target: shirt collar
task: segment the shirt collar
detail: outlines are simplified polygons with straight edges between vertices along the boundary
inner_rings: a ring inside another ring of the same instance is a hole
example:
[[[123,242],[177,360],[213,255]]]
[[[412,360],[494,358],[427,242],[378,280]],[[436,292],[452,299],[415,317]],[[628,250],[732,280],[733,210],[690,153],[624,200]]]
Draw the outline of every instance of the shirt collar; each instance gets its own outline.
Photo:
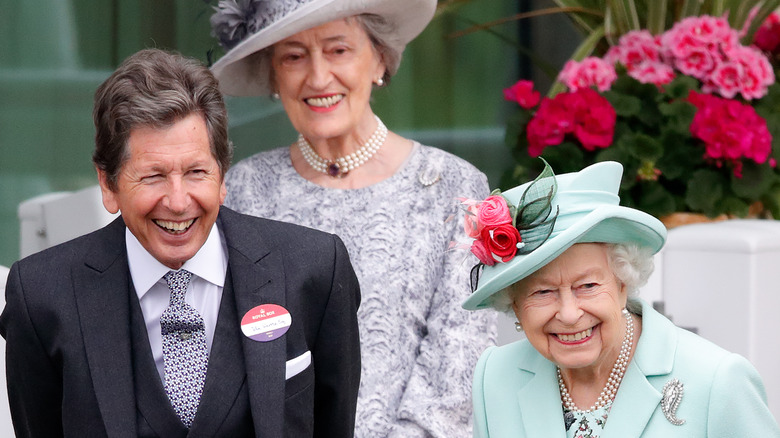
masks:
[[[219,287],[223,287],[227,269],[227,252],[220,232],[215,222],[212,227],[205,243],[191,259],[187,260],[181,268],[191,272],[195,275]],[[171,269],[164,265],[156,259],[145,249],[134,235],[126,228],[125,236],[130,274],[139,299],[143,297],[155,283],[161,279]]]

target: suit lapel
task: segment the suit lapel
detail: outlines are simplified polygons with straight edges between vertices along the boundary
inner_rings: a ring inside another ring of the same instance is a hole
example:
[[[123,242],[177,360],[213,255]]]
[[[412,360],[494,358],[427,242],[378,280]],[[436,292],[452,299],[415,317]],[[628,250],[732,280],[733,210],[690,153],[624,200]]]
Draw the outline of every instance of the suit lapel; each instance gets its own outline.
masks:
[[[525,386],[519,391],[518,398],[525,428],[525,436],[533,437],[566,438],[559,390],[557,386],[556,366],[536,352],[520,364],[521,369],[533,375]]]
[[[285,306],[284,266],[278,252],[273,252],[262,239],[262,229],[253,228],[248,221],[238,220],[237,213],[222,208],[220,215],[220,221],[228,248],[229,258],[229,276],[235,300],[237,324],[248,311],[261,304],[274,304]],[[286,355],[286,338],[282,337],[270,342],[256,342],[240,334],[240,339],[243,350],[251,408],[255,430],[269,436],[284,436],[285,371]],[[234,330],[241,330],[238,325]]]
[[[74,291],[88,364],[97,400],[108,435],[119,437],[136,437],[136,405],[134,396],[131,345],[129,295],[129,274],[124,239],[125,224],[120,217],[94,235],[93,244],[86,252],[84,265],[74,269]]]
[[[677,342],[677,338],[672,323],[643,301],[642,331],[635,354],[630,363],[620,387],[605,427],[603,438],[617,438],[627,436],[641,436],[657,408],[659,408],[662,395],[651,383],[649,378],[668,375],[672,371]]]

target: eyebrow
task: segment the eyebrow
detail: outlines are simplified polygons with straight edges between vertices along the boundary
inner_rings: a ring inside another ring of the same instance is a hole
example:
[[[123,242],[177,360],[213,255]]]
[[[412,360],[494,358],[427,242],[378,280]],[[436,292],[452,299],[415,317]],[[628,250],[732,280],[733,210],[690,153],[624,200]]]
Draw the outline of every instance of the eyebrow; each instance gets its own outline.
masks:
[[[532,277],[528,279],[528,286],[533,288],[538,287],[555,284],[557,282],[549,280],[549,277]],[[603,269],[594,267],[586,270],[579,274],[574,277],[575,282],[580,280],[586,277],[597,275],[600,277],[603,275]]]
[[[283,47],[303,47],[306,45],[301,42],[296,40],[291,41],[285,41],[278,43]],[[334,36],[324,38],[323,41],[327,43],[332,42],[343,41],[347,39],[347,36],[343,34],[339,34]]]

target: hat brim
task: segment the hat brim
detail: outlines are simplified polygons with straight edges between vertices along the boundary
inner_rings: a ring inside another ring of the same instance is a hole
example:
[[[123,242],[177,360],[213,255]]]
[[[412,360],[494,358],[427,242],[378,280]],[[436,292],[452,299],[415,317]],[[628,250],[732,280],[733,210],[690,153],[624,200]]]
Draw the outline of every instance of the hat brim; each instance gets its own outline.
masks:
[[[463,302],[462,307],[468,310],[476,310],[492,306],[490,297],[496,293],[530,275],[550,262],[576,243],[633,243],[651,249],[654,254],[659,251],[665,242],[666,230],[662,223],[652,216],[641,211],[620,206],[605,205],[597,208],[585,216],[575,224],[551,238],[530,254],[517,256],[506,263],[498,263],[483,270],[477,290]]]
[[[212,66],[211,70],[220,83],[220,90],[226,94],[236,96],[266,96],[272,93],[268,79],[268,71],[259,71],[258,64],[252,61],[251,55],[299,32],[336,20],[362,14],[374,14],[382,16],[396,29],[394,41],[387,42],[401,53],[407,44],[423,31],[432,18],[436,8],[436,0],[313,0],[245,39],[229,51]]]

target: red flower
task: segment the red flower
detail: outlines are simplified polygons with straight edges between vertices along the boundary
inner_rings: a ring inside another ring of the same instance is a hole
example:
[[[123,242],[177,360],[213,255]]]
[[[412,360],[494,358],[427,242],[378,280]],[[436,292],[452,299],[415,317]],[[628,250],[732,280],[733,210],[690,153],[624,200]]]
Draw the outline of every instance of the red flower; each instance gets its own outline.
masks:
[[[603,148],[607,147],[612,143],[616,118],[616,112],[607,99],[592,89],[581,89],[571,97],[576,97],[575,114],[575,128],[574,133],[576,137],[582,145],[585,150],[592,151],[598,147]]]
[[[540,100],[540,93],[533,90],[533,82],[526,80],[520,80],[509,88],[504,89],[504,96],[506,100],[517,102],[522,108],[529,109],[537,105]]]
[[[691,92],[688,100],[698,109],[691,124],[690,129],[692,136],[701,140],[706,144],[705,157],[712,159],[719,163],[724,161],[732,164],[736,176],[740,176],[741,158],[748,158],[759,164],[766,162],[771,152],[771,143],[772,139],[767,127],[766,120],[757,114],[752,106],[746,105],[734,100],[722,98],[706,94]]]
[[[521,237],[517,229],[512,224],[503,224],[492,228],[486,227],[482,230],[481,239],[488,251],[504,262],[511,260],[515,255],[517,251],[517,244],[521,241]]]
[[[592,88],[581,88],[574,92],[560,93],[553,98],[543,100],[541,106],[527,126],[527,137],[529,144],[529,155],[533,157],[540,156],[545,147],[561,144],[567,134],[573,134],[586,150],[591,151],[598,147],[605,148],[612,143],[616,118],[615,110],[607,100]]]
[[[535,115],[529,123],[527,127],[527,138],[529,142],[529,156],[536,157],[540,155],[545,147],[550,146],[557,145],[563,142],[566,134],[572,132],[574,128],[574,114],[567,105],[566,97],[571,93],[562,93],[551,99],[544,99]]]
[[[754,42],[755,46],[762,50],[772,53],[776,53],[780,48],[780,14],[773,12],[759,28],[756,32],[754,38]]]

